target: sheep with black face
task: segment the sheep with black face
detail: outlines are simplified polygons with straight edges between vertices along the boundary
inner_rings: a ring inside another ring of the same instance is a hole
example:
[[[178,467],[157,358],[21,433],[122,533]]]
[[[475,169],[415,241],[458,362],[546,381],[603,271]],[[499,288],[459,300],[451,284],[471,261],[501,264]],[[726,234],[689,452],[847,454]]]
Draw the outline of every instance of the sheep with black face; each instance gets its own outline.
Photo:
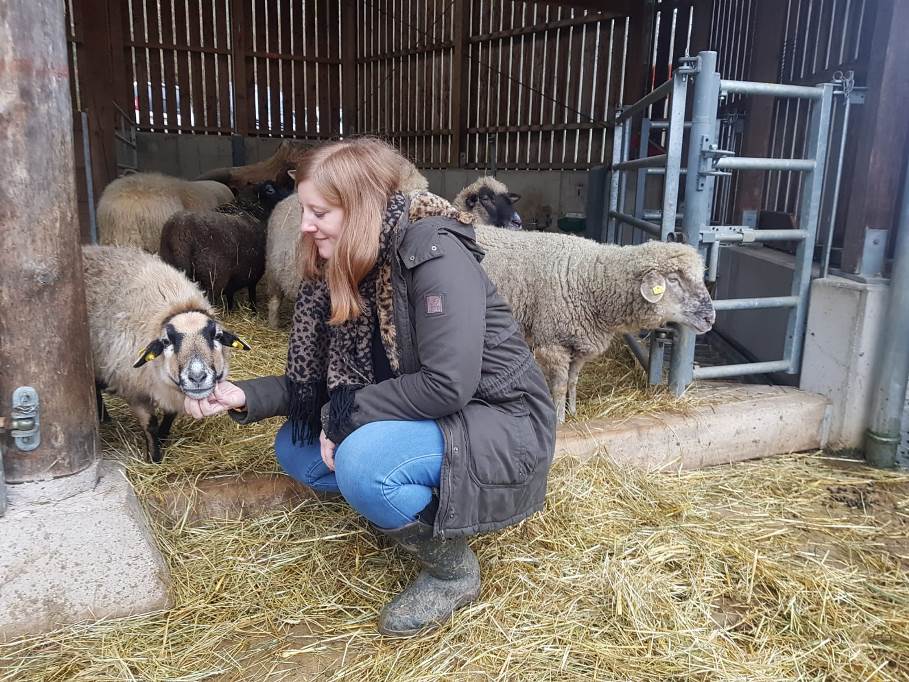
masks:
[[[470,185],[461,190],[452,202],[455,207],[473,215],[475,224],[495,226],[515,230],[523,229],[523,225],[520,217],[514,207],[521,195],[509,191],[505,184],[490,176],[482,176]]]
[[[162,458],[162,442],[168,435],[176,415],[183,410],[185,398],[203,399],[212,393],[216,384],[228,376],[230,349],[250,349],[247,345],[215,319],[211,306],[198,287],[178,271],[155,256],[132,247],[85,246],[82,250],[92,356],[97,387],[123,398],[129,405],[145,436],[149,460],[159,462]],[[163,411],[162,420],[158,420],[157,409]]]

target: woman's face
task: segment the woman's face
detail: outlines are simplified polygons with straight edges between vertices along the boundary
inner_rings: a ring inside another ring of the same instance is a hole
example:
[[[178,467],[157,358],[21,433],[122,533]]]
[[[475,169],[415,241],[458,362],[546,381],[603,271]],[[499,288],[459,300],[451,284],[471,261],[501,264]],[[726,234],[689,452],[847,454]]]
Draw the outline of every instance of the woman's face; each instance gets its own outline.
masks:
[[[333,253],[344,224],[345,214],[343,208],[332,204],[327,201],[318,193],[310,180],[304,180],[298,184],[298,195],[302,211],[301,232],[312,236],[319,255],[323,259],[329,259]]]

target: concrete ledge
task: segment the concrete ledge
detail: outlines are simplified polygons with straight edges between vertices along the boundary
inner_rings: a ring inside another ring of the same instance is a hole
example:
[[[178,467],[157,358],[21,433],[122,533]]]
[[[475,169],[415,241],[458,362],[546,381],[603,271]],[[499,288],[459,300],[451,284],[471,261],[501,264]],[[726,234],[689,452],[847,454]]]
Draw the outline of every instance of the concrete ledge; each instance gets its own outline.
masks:
[[[27,483],[8,486],[9,508],[0,525],[0,640],[49,630],[61,625],[80,621],[140,614],[167,608],[171,605],[168,570],[147,527],[145,516],[120,466],[106,461],[101,467],[97,486],[53,502],[34,502]]]
[[[668,415],[660,418],[648,416],[636,417],[617,423],[609,420],[593,420],[579,424],[570,424],[560,430],[557,440],[557,455],[574,455],[585,459],[602,452],[618,463],[650,470],[674,469],[694,469],[756,458],[823,448],[826,443],[829,418],[829,401],[822,396],[780,386],[734,386],[717,384],[717,403],[695,409],[688,415]]]

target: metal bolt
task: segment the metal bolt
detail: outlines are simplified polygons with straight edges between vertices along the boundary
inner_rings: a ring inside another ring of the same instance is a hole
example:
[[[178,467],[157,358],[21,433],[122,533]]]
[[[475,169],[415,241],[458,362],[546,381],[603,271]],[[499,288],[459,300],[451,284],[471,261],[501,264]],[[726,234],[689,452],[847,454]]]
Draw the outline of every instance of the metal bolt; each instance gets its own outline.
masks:
[[[415,258],[414,256],[410,256],[409,260],[414,262]]]
[[[431,246],[431,250],[434,251],[438,250],[436,245],[432,245],[434,246]]]

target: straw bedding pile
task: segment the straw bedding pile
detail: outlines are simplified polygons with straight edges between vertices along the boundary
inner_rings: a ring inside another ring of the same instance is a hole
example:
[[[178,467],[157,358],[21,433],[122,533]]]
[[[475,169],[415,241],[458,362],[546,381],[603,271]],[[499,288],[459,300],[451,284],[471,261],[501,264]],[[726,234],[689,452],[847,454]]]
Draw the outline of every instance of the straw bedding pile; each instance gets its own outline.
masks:
[[[652,475],[616,467],[604,459],[582,464],[564,459],[554,464],[546,510],[517,527],[472,542],[484,571],[483,597],[437,632],[411,640],[388,640],[374,632],[377,611],[417,570],[340,501],[306,500],[296,509],[241,521],[212,521],[194,527],[153,517],[154,532],[172,572],[175,606],[169,612],[67,628],[0,646],[0,680],[296,680],[321,679],[382,680],[651,680],[908,679],[909,668],[909,477],[805,454],[676,475]],[[224,419],[195,424],[182,420],[165,468],[131,463],[130,476],[146,501],[172,477],[191,481],[202,472],[275,471],[269,442],[277,423],[238,429]],[[237,363],[239,375],[254,373],[268,362],[283,363],[283,349],[262,353],[268,331],[245,331],[258,350]],[[103,429],[108,446],[125,433],[115,426]],[[114,420],[129,423],[118,410]]]

